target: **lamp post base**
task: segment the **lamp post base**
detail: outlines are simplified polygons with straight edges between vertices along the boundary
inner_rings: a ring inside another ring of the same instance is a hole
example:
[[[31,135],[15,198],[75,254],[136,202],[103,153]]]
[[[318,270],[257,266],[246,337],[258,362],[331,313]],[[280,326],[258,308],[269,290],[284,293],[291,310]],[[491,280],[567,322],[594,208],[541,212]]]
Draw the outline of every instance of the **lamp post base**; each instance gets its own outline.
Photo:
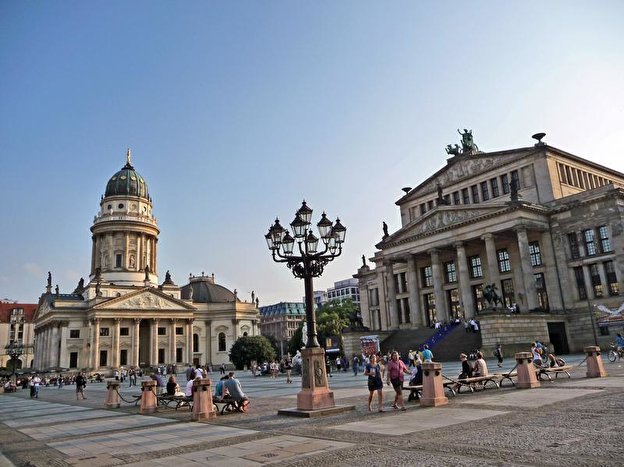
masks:
[[[324,409],[335,407],[334,394],[329,388],[328,380],[326,370],[325,351],[320,347],[313,347],[311,348],[305,348],[302,352],[302,389],[297,395],[297,409],[306,411]]]

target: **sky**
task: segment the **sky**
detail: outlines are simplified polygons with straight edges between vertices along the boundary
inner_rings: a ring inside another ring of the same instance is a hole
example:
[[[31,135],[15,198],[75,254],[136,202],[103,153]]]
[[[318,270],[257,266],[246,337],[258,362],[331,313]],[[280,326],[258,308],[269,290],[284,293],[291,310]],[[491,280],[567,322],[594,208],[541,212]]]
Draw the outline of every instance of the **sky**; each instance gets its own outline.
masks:
[[[185,284],[189,274],[215,274],[215,281],[248,300],[253,289],[261,305],[302,300],[304,283],[271,257],[263,237],[276,217],[288,225],[304,199],[312,209],[315,225],[324,210],[330,219],[338,217],[347,228],[343,254],[327,265],[322,277],[315,279],[314,290],[322,290],[356,273],[363,256],[372,257],[386,221],[391,233],[400,228],[399,208],[395,205],[405,186],[415,187],[446,163],[445,145],[461,142],[456,129],[472,129],[477,146],[485,152],[531,146],[533,133],[546,132],[545,143],[623,172],[621,146],[624,141],[624,2],[618,1],[344,1],[66,1],[24,2],[0,0],[0,297],[35,304],[44,291],[48,270],[62,293],[72,292],[81,276],[88,280],[91,251],[91,226],[108,179],[124,165],[126,148],[131,148],[133,166],[147,181],[161,232],[158,245],[158,272],[161,282],[168,269],[177,285]]]

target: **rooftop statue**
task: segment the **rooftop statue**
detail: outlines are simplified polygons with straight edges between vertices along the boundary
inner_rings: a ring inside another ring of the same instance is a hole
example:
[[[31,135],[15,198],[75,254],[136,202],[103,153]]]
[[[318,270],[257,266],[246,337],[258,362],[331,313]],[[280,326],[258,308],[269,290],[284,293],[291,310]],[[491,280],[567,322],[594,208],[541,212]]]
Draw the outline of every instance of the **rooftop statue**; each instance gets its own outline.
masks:
[[[446,146],[445,151],[446,149],[447,154],[456,156],[468,154],[479,151],[478,147],[474,142],[472,130],[464,129],[463,132],[458,129],[458,133],[462,136],[461,147],[456,144],[454,146],[450,144]]]

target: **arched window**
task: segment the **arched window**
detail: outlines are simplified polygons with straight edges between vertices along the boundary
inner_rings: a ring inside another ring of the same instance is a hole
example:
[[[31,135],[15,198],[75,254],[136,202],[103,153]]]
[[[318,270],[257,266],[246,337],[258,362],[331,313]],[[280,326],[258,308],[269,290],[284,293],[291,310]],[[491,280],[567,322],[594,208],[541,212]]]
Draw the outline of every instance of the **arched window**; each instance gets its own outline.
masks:
[[[245,331],[243,334],[244,337],[247,337],[248,335],[247,331],[246,333]]]
[[[193,333],[193,352],[199,352],[199,335],[195,333],[194,335]]]
[[[226,351],[226,337],[225,333],[221,332],[218,336],[218,351],[222,352]]]

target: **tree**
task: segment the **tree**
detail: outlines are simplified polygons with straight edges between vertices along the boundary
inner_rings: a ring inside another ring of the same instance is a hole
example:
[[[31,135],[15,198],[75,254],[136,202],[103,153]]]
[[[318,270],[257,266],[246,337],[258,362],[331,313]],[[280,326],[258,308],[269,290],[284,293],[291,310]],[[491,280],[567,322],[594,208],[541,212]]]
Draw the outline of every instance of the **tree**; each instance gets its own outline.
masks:
[[[291,338],[288,343],[288,352],[293,356],[304,346],[303,341],[303,334],[302,330],[305,319],[303,319],[300,323],[298,327],[294,332]]]
[[[259,362],[270,361],[274,360],[276,356],[275,350],[268,339],[264,336],[246,336],[240,338],[233,344],[229,353],[230,360],[239,370],[243,369],[245,365],[250,366],[252,360]]]
[[[343,329],[350,325],[350,314],[355,311],[355,306],[350,298],[344,301],[334,300],[325,304],[318,309],[316,313],[317,329],[319,342],[323,344],[327,338],[334,337],[339,337],[342,346],[341,334]]]

